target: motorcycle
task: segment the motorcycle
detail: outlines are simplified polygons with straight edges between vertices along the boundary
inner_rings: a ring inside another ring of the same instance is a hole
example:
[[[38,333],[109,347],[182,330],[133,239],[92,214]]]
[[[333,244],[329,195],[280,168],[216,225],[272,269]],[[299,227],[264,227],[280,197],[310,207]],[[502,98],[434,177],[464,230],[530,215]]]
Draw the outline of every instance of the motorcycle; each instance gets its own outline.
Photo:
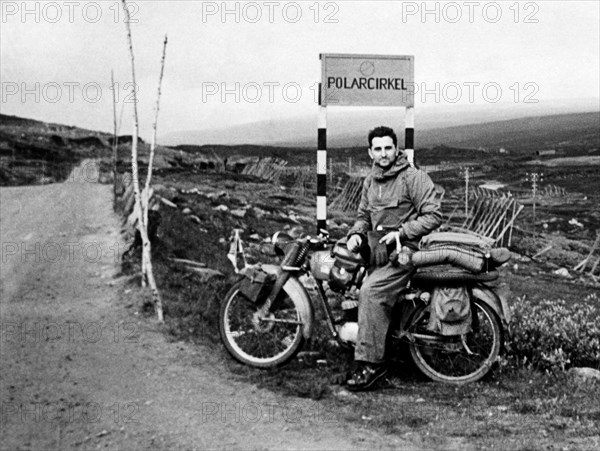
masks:
[[[347,298],[356,292],[366,272],[366,264],[362,261],[356,271],[340,283],[332,283],[332,271],[341,272],[342,279],[350,274],[334,265],[341,243],[330,240],[326,234],[292,241],[281,240],[276,233],[272,241],[275,248],[284,257],[279,265],[263,264],[258,268],[253,268],[229,290],[221,305],[219,318],[220,336],[228,352],[239,362],[258,368],[272,368],[289,362],[312,336],[315,329],[315,302],[320,303],[329,332],[340,344],[347,345],[356,340],[357,322],[337,319],[328,300],[325,284]],[[436,286],[447,284],[453,278],[452,273],[417,270],[412,276],[405,291],[400,295],[393,312],[393,319],[389,334],[391,339],[406,344],[416,367],[426,376],[435,381],[452,384],[465,384],[479,380],[489,372],[501,352],[510,317],[506,302],[488,283],[499,275],[493,271],[460,279],[468,292],[471,314],[470,332],[459,335],[444,335],[430,331],[430,322],[432,293]],[[313,297],[301,282],[301,278],[311,282]]]

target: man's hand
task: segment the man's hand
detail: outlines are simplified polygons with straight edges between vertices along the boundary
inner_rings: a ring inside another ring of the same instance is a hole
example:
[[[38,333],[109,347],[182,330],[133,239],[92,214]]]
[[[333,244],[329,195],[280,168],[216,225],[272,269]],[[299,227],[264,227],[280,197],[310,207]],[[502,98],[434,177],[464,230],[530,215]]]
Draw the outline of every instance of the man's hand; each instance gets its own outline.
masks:
[[[393,231],[388,233],[379,240],[379,244],[380,243],[388,245],[394,243],[399,243],[400,239],[400,231]]]
[[[362,238],[359,234],[354,234],[348,239],[347,244],[347,248],[352,252],[357,253],[360,248],[362,244]]]

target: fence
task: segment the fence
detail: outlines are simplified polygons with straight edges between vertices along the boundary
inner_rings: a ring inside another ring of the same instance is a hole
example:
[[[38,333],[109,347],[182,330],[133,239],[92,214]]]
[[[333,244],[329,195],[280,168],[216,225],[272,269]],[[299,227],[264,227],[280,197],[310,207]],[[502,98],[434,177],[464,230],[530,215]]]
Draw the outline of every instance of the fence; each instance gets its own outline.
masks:
[[[596,230],[596,238],[594,242],[588,255],[577,265],[573,269],[582,273],[586,272],[597,282],[599,277],[596,275],[597,269],[600,269],[600,230]],[[589,265],[589,271],[588,268],[588,263]]]
[[[509,193],[500,193],[496,191],[484,189],[478,187],[471,190],[470,198],[472,198],[471,207],[467,215],[462,224],[457,228],[470,231],[482,236],[493,239],[497,245],[504,246],[510,246],[514,224],[517,217],[524,207]]]
[[[260,159],[257,162],[246,165],[242,171],[242,174],[255,176],[271,183],[279,183],[280,178],[283,170],[287,164],[287,161],[280,159],[267,157]]]

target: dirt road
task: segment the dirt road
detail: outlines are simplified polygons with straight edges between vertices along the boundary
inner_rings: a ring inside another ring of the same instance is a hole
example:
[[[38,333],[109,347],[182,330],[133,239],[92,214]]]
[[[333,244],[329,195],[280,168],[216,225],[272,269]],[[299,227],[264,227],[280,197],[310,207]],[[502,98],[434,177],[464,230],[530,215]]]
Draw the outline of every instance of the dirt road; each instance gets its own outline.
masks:
[[[314,401],[283,397],[228,379],[217,358],[206,348],[168,342],[154,322],[137,318],[118,297],[125,280],[114,277],[119,271],[120,222],[111,209],[111,186],[97,184],[79,168],[67,182],[53,185],[5,188],[0,189],[1,221],[0,355],[1,449],[29,449],[342,449],[411,448],[411,444],[342,422],[333,412],[325,411]]]

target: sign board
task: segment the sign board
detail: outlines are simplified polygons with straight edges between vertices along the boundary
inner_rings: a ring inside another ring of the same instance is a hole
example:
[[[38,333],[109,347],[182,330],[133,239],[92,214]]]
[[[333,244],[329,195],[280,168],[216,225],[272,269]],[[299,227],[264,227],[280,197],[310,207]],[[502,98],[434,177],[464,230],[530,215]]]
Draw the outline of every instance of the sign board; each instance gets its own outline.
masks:
[[[408,55],[367,55],[345,54],[321,54],[322,67],[321,106],[391,106],[414,107],[414,56]]]

